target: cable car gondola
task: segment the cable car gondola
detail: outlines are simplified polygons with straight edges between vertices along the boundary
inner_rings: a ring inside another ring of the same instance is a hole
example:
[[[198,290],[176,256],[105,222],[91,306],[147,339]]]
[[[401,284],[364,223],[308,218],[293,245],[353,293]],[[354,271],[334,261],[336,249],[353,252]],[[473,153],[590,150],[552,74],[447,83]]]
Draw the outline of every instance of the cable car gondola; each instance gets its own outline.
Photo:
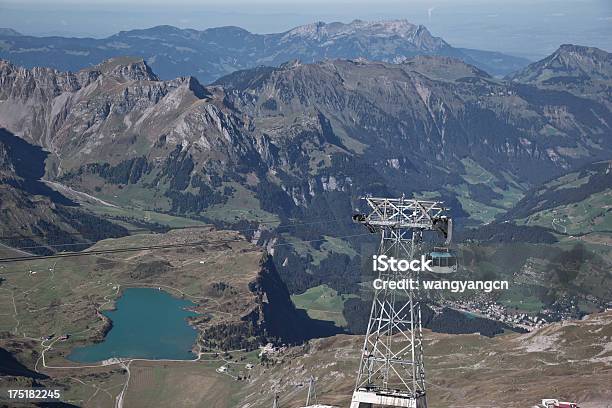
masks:
[[[429,260],[432,260],[431,267],[433,273],[442,274],[449,274],[457,272],[457,258],[448,248],[444,247],[434,247],[432,252],[431,252],[425,257]]]
[[[452,238],[452,234],[453,226],[452,219],[443,216],[432,220],[434,227],[437,231],[445,240],[443,247],[434,247],[432,251],[427,254],[426,258],[432,260],[431,267],[433,273],[442,274],[449,274],[457,272],[458,266],[457,258],[453,252],[449,248]]]

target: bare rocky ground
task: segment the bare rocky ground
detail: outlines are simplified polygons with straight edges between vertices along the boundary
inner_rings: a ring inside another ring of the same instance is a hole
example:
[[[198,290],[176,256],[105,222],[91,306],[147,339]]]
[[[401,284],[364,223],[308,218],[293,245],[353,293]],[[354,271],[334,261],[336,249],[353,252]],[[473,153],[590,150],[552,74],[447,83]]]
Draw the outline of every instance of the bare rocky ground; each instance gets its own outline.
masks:
[[[425,348],[429,403],[431,408],[442,407],[531,407],[544,398],[555,398],[579,402],[582,408],[604,408],[612,405],[612,311],[590,316],[580,321],[568,321],[544,327],[527,334],[509,334],[491,338],[475,335],[447,335],[427,331]],[[340,335],[331,338],[313,341],[304,350],[290,349],[278,356],[280,362],[273,367],[259,370],[244,389],[240,407],[270,407],[275,392],[280,393],[282,406],[295,407],[304,403],[310,374],[316,377],[319,402],[347,407],[354,384],[354,372],[357,367],[362,337]]]

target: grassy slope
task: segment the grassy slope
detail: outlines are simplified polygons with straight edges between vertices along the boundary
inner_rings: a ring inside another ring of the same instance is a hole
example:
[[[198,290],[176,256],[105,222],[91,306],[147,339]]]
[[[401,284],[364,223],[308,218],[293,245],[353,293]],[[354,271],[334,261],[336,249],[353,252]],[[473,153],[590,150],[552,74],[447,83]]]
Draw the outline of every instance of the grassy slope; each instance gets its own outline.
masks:
[[[206,406],[223,408],[232,406],[232,397],[240,387],[240,383],[227,376],[216,373],[212,365],[201,363],[182,363],[162,364],[146,362],[138,362],[131,368],[131,372],[134,377],[126,394],[125,407],[179,406],[189,407]]]
[[[480,222],[487,223],[491,221],[498,215],[504,212],[511,207],[523,197],[525,187],[517,183],[509,176],[504,174],[505,182],[508,182],[507,188],[503,189],[494,184],[500,180],[497,177],[470,158],[465,158],[461,160],[464,168],[464,172],[461,176],[466,183],[455,185],[445,185],[444,188],[456,194],[464,210],[469,213],[471,218]],[[476,197],[469,192],[468,185],[479,186],[485,187],[502,196],[501,198],[497,198],[488,203],[480,197]]]
[[[100,241],[94,248],[98,249],[203,240],[209,241],[204,247],[134,252],[103,256],[88,256],[7,264],[2,266],[0,273],[6,280],[0,286],[0,345],[15,354],[18,359],[29,367],[34,368],[42,350],[40,341],[43,336],[70,333],[70,340],[57,342],[46,355],[47,365],[76,367],[72,369],[43,369],[39,361],[38,369],[54,378],[44,385],[63,388],[64,401],[95,407],[111,407],[126,378],[123,370],[118,366],[84,369],[64,358],[73,348],[98,338],[104,326],[102,320],[96,316],[96,308],[103,310],[113,307],[113,301],[119,295],[118,286],[162,286],[177,297],[184,293],[200,306],[200,311],[209,313],[214,321],[229,319],[233,312],[242,313],[248,298],[242,291],[258,272],[261,252],[242,240],[225,244],[219,242],[237,239],[236,233],[210,231],[210,227],[196,230],[186,230],[164,234],[144,234],[113,240]],[[202,385],[223,362],[220,357],[212,357],[205,372],[191,375],[187,367],[178,366],[176,371],[160,364],[170,383],[160,389],[173,398],[180,394],[180,384],[174,376],[181,375]],[[172,263],[171,271],[148,277],[137,277],[132,274],[137,266],[156,259],[161,256]],[[209,284],[220,281],[228,282],[239,291],[235,299],[207,297]],[[213,387],[221,389],[221,384],[234,381],[229,377],[215,377]],[[219,392],[218,402],[233,392]],[[134,385],[138,385],[138,374],[134,373]],[[10,384],[0,379],[0,388]],[[148,391],[153,394],[158,387]]]
[[[597,232],[612,232],[612,217],[608,211],[612,206],[612,190],[608,189],[598,193],[594,194],[584,200],[570,204],[564,205],[549,209],[539,211],[523,219],[518,222],[527,225],[538,225],[547,227],[551,227],[560,233],[573,235]],[[563,188],[571,188],[567,186]]]
[[[342,327],[346,326],[346,321],[342,313],[345,301],[355,295],[340,295],[333,289],[325,285],[321,285],[308,289],[305,293],[298,295],[294,295],[291,297],[297,308],[305,309],[311,318],[330,321],[334,321],[336,325]]]

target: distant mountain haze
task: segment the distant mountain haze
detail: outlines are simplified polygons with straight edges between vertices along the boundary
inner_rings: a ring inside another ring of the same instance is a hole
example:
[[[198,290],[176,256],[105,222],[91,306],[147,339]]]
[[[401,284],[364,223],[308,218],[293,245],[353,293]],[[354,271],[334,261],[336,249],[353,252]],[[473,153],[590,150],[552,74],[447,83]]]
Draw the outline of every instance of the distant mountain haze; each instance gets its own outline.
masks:
[[[318,22],[297,27],[283,33],[267,34],[255,34],[238,27],[221,27],[202,30],[182,29],[171,26],[159,26],[147,29],[123,31],[104,39],[24,36],[10,29],[0,30],[0,57],[26,67],[42,66],[74,71],[97,64],[106,59],[126,55],[144,58],[163,80],[183,76],[195,76],[203,83],[209,83],[234,71],[263,65],[276,66],[290,60],[297,59],[307,63],[330,59],[353,59],[362,58],[387,62],[398,62],[416,55],[435,55],[455,57],[480,68],[493,75],[505,75],[524,67],[530,62],[526,59],[495,52],[455,48],[439,37],[435,37],[422,25],[412,24],[405,20],[396,20],[373,22],[355,20],[347,24],[338,22],[328,23]]]

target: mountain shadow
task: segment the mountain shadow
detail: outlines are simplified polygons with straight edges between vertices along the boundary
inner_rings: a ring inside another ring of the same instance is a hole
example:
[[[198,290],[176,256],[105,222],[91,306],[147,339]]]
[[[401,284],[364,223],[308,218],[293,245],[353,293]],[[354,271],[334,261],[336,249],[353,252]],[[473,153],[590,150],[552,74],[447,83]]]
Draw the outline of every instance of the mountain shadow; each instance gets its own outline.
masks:
[[[26,377],[34,379],[45,379],[49,378],[46,375],[33,371],[29,369],[24,365],[19,362],[10,352],[3,348],[0,348],[0,376],[15,376]]]
[[[0,162],[0,170],[9,166],[17,177],[13,178],[9,177],[3,181],[27,193],[34,195],[42,195],[47,197],[55,203],[67,206],[76,206],[77,204],[60,193],[50,188],[40,180],[44,176],[45,170],[45,162],[49,153],[37,146],[32,145],[3,128],[0,128],[0,149],[6,150],[6,159],[7,163]]]

